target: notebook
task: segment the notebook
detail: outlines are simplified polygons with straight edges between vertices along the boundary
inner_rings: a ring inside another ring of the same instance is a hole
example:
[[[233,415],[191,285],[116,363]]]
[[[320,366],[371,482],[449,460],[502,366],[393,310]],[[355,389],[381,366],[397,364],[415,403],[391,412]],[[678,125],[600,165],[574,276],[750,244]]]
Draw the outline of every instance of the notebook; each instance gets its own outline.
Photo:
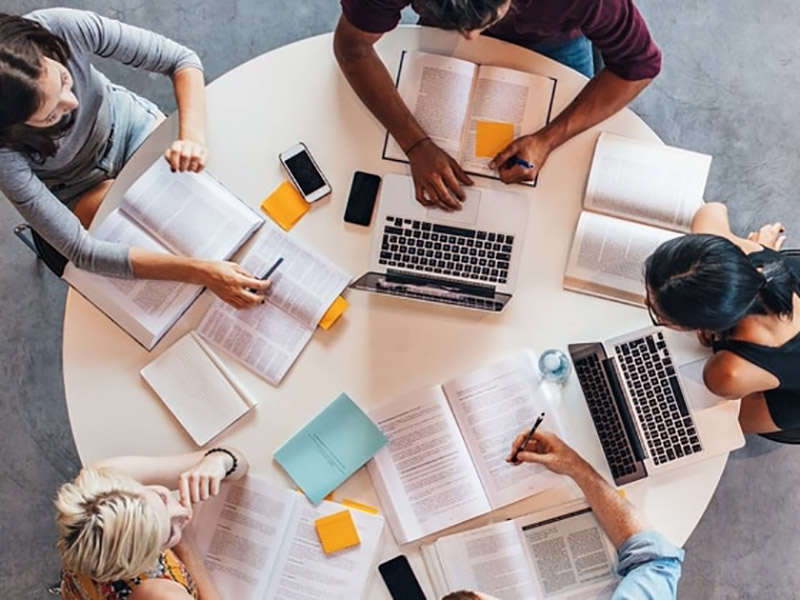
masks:
[[[541,411],[547,413],[541,428],[561,434],[556,412],[540,389],[535,354],[527,351],[490,366],[473,371],[436,386],[413,392],[374,410],[369,413],[390,441],[368,464],[368,470],[397,542],[403,544],[489,512],[559,484],[564,479],[539,465],[527,464],[515,467],[506,462],[512,442],[521,431],[529,428]]]
[[[208,173],[172,173],[167,162],[160,157],[124,194],[119,206],[106,217],[92,233],[99,240],[123,243],[157,252],[208,259],[221,260],[230,258],[263,223],[263,219]],[[130,280],[104,276],[80,269],[69,262],[63,276],[66,281],[148,350],[152,349],[204,289],[199,285],[172,281]]]
[[[161,399],[170,411],[198,445],[203,446],[240,418],[256,405],[256,401],[208,345],[196,332],[192,331],[185,335],[156,359],[141,370],[140,374]]]
[[[269,483],[261,477],[249,476],[243,480],[224,484],[219,495],[199,505],[190,526],[194,539],[212,580],[222,598],[241,600],[273,600],[295,598],[306,600],[356,600],[362,597],[365,586],[373,570],[384,521],[383,517],[356,510],[350,511],[359,535],[361,543],[328,556],[324,553],[313,524],[318,518],[341,511],[343,506],[327,501],[314,508],[301,494]]]
[[[341,394],[274,453],[274,458],[315,505],[340,485],[371,458],[387,443],[387,438],[358,406],[345,394]]]

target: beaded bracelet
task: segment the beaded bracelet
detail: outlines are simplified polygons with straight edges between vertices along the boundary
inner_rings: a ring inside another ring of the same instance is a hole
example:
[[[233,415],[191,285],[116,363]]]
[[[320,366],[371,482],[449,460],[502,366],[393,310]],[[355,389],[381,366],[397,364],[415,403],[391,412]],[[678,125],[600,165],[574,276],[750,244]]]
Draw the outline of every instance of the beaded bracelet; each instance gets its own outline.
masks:
[[[225,476],[226,478],[230,475],[235,472],[238,466],[238,461],[235,455],[229,450],[221,447],[217,447],[208,450],[204,455],[204,457],[210,454],[215,452],[219,452],[224,453],[231,457],[233,464],[231,468],[225,472]]]

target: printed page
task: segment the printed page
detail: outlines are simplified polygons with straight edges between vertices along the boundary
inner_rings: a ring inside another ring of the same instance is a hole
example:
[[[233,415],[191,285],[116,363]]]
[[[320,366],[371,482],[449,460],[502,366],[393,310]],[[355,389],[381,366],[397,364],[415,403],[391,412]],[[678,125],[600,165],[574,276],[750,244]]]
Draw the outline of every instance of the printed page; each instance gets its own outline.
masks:
[[[160,356],[141,370],[141,375],[197,444],[202,446],[242,416],[255,404],[248,395],[241,395],[241,386],[231,382],[228,377],[234,377],[230,372],[226,375],[191,333],[185,335]]]
[[[205,171],[198,174],[185,172],[172,173],[167,162],[160,158],[126,191],[120,205],[126,213],[176,254],[218,260],[229,258],[235,251],[263,221],[260,216],[245,205],[220,183]]]
[[[239,600],[263,600],[282,550],[293,516],[298,509],[301,498],[297,493],[270,483],[259,477],[249,476],[242,480],[223,484],[219,495],[202,503],[196,511],[191,524],[191,531],[215,586],[223,598],[235,598]]]
[[[675,232],[603,215],[585,211],[580,214],[564,279],[564,288],[643,306],[645,302],[644,263],[648,256],[662,243],[681,235]]]
[[[63,278],[146,348],[151,349],[187,309],[202,290],[201,286],[181,282],[107,277],[77,268],[69,262]],[[98,239],[118,242],[159,252],[168,253],[166,249],[122,213],[118,208],[111,212],[93,234]]]
[[[536,597],[579,600],[604,599],[609,598],[618,580],[614,572],[615,552],[589,507],[577,508],[573,502],[566,507],[560,507],[514,521],[524,541],[536,576],[539,593]]]
[[[478,65],[460,59],[415,51],[405,51],[401,60],[398,87],[399,94],[426,134],[441,148],[455,158],[460,156],[462,137],[467,117],[474,78]],[[406,155],[394,139],[387,134],[387,142],[384,157],[397,160],[407,161]]]
[[[389,440],[388,445],[381,449],[368,464],[368,469],[396,539],[401,544],[424,537],[429,534],[488,512],[491,508],[445,396],[438,386],[412,393],[370,412],[370,416]]]
[[[487,167],[492,159],[475,156],[477,125],[478,121],[490,121],[514,124],[514,138],[537,131],[548,123],[555,83],[552,79],[529,73],[500,67],[481,66],[478,71],[470,112],[468,129],[461,153],[461,165],[465,171],[497,177],[497,172]]]
[[[271,384],[278,385],[310,339],[314,330],[308,328],[273,304],[269,302],[238,310],[217,298],[204,316],[196,331],[214,346],[221,349],[237,359]]]
[[[288,529],[275,572],[270,578],[270,586],[264,598],[268,600],[357,600],[362,597],[365,585],[372,572],[384,522],[383,517],[358,510],[350,510],[360,539],[359,545],[326,555],[322,549],[314,524],[314,520],[329,514],[346,510],[345,506],[331,502],[324,502],[316,508],[300,497],[297,513]]]
[[[546,416],[540,428],[563,435],[555,412],[539,389],[539,381],[533,353],[525,352],[508,359],[449,381],[442,386],[493,509],[509,504],[549,488],[561,482],[563,478],[550,472],[541,465],[524,465],[516,467],[506,462],[512,442],[521,431],[529,428],[543,411]]]
[[[350,275],[333,263],[311,249],[293,239],[272,225],[266,227],[242,260],[242,267],[261,277],[281,255],[285,260],[270,277],[271,285],[267,293],[268,300],[299,321],[306,327],[313,330],[335,300],[350,282]]]
[[[711,162],[711,156],[659,144],[626,138],[603,132],[598,140],[587,185],[584,204],[586,209],[682,232],[689,232],[693,215],[703,203],[704,192]]]
[[[448,588],[436,597],[455,590],[478,590],[483,593],[505,600],[529,600],[534,597],[535,584],[527,557],[519,535],[517,525],[512,521],[503,521],[462,533],[447,536],[436,541],[434,547]],[[424,557],[429,560],[430,553],[423,552]]]

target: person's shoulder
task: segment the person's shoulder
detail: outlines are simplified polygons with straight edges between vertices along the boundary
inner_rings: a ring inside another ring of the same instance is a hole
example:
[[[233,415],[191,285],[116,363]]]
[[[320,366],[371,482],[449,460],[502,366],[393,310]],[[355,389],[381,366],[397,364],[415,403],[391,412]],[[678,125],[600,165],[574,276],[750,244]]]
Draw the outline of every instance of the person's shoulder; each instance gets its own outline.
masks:
[[[129,596],[129,600],[186,600],[193,597],[180,583],[170,579],[158,579],[154,578],[142,581],[134,588],[133,593]]]
[[[730,350],[722,349],[709,358],[704,368],[703,375],[704,382],[708,389],[716,395],[724,398],[735,399],[765,388],[770,383],[761,381],[764,374],[763,370],[741,356]]]

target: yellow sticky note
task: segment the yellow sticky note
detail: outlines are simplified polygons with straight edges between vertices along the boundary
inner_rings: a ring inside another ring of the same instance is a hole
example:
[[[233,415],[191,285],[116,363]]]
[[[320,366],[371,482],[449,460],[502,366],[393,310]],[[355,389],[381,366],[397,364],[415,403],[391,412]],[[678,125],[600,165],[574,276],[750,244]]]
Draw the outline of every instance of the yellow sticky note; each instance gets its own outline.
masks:
[[[351,508],[372,514],[378,514],[379,510],[375,507],[347,499],[342,499],[341,504],[350,508]]]
[[[335,491],[336,490],[332,491],[326,496],[325,496],[324,500],[329,501],[334,501],[334,497]]]
[[[327,331],[336,321],[347,308],[350,304],[343,297],[338,296],[321,319],[319,323],[319,327]]]
[[[483,121],[478,121],[477,126],[475,156],[482,157],[492,158],[514,140],[514,125],[510,123]]]
[[[360,539],[351,514],[347,509],[315,520],[315,527],[322,546],[325,553],[328,554],[360,544]]]
[[[627,495],[625,489],[621,488],[617,489],[619,496],[623,498],[623,499],[627,499]]]
[[[288,179],[279,186],[262,202],[261,207],[268,215],[286,231],[290,230],[305,213],[309,210],[310,206]]]

